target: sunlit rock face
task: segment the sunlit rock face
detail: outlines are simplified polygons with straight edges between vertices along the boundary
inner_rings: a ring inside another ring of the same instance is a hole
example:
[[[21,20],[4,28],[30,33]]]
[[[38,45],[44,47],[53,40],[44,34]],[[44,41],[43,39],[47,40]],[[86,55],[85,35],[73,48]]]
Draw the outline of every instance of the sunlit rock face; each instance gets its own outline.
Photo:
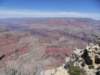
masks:
[[[100,70],[100,61],[99,63],[100,57],[100,53],[99,55],[100,51],[100,47],[98,43],[95,44],[91,43],[88,45],[87,46],[87,47],[83,49],[75,49],[73,52],[72,56],[70,58],[70,63],[71,63],[75,66],[77,66],[81,68],[86,74],[87,75],[98,75]],[[65,64],[68,65],[68,64],[69,63]],[[69,69],[68,67],[67,69]],[[66,66],[65,67],[66,69]]]

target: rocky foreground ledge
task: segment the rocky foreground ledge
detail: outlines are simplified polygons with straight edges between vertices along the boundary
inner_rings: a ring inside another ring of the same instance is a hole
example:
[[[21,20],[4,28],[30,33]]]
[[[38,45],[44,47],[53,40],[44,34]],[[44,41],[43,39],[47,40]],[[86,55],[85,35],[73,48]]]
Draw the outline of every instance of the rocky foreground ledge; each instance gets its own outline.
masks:
[[[90,43],[85,49],[75,49],[71,57],[66,57],[66,63],[65,63],[61,66],[55,69],[48,70],[44,71],[41,72],[41,75],[100,75],[100,44],[99,43],[97,44]]]

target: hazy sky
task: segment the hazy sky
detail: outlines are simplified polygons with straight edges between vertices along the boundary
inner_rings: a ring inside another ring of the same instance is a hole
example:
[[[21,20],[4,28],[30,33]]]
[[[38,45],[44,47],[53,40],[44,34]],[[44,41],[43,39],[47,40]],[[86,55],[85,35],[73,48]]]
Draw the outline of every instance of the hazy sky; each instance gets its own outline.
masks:
[[[58,16],[65,16],[63,15],[69,16],[69,14],[73,16],[80,16],[80,14],[83,14],[83,18],[85,16],[90,16],[88,15],[98,18],[100,18],[100,14],[99,16],[100,10],[100,0],[0,0],[0,15],[1,17],[6,16],[17,16],[15,15],[19,16],[17,15],[22,16],[55,16],[53,15]]]

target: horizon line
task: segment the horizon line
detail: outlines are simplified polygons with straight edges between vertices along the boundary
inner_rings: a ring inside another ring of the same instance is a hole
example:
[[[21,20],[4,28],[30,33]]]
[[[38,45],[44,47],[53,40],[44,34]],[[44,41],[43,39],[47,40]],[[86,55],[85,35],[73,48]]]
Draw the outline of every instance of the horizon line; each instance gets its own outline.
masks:
[[[46,11],[35,11],[23,10],[17,11],[19,10],[0,10],[0,18],[19,18],[24,17],[28,17],[32,18],[30,17],[35,18],[36,17],[37,18],[48,17],[52,17],[50,18],[55,17],[68,17],[81,18],[90,18],[98,20],[100,20],[100,14],[98,13],[87,13],[81,12],[77,12],[71,11],[73,12],[63,11],[50,11],[52,12]]]

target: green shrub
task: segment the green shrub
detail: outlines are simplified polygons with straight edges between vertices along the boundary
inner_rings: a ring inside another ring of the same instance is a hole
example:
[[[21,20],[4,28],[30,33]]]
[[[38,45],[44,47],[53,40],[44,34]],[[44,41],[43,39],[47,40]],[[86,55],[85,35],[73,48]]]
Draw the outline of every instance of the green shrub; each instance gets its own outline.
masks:
[[[70,75],[85,75],[85,72],[83,70],[76,66],[70,66],[68,71]]]

